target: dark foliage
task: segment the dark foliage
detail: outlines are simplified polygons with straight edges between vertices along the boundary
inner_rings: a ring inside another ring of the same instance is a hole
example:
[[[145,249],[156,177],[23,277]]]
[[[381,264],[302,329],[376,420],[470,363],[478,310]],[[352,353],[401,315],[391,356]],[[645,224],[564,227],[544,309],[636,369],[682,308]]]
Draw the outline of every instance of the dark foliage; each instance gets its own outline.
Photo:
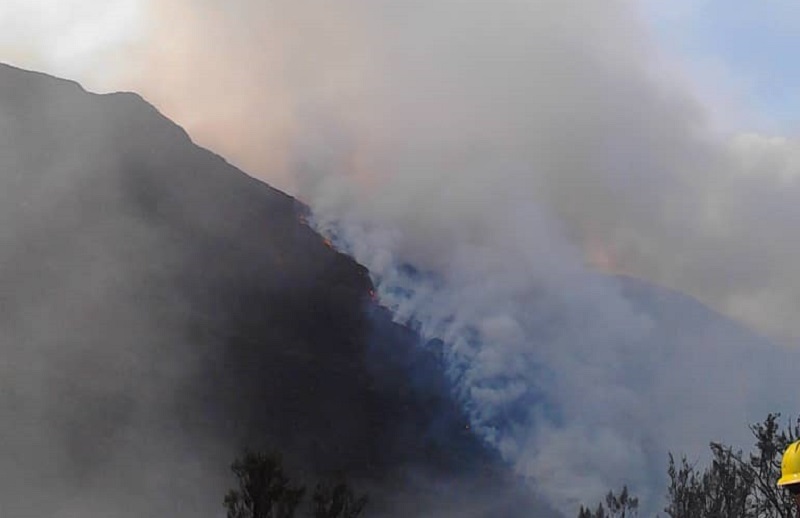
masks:
[[[629,493],[626,485],[622,490],[618,496],[610,491],[606,496],[604,503],[600,503],[594,511],[582,506],[581,507],[577,518],[634,518],[638,516],[638,498],[632,497]]]
[[[316,486],[312,499],[313,512],[312,514],[313,518],[356,518],[362,515],[362,513],[367,503],[367,496],[357,497],[345,481],[340,481],[335,483],[321,483]]]
[[[293,518],[298,510],[306,492],[305,487],[295,485],[285,473],[280,455],[276,453],[268,454],[248,450],[233,462],[231,468],[238,481],[238,489],[231,489],[222,502],[227,511],[227,518]],[[310,516],[314,518],[357,518],[361,516],[367,503],[367,496],[357,496],[345,480],[340,480],[335,483],[322,482],[317,484],[311,500]]]
[[[231,467],[239,482],[239,489],[229,491],[224,500],[228,518],[292,518],[305,493],[305,488],[294,486],[284,472],[280,456],[246,451],[242,458],[235,460]]]

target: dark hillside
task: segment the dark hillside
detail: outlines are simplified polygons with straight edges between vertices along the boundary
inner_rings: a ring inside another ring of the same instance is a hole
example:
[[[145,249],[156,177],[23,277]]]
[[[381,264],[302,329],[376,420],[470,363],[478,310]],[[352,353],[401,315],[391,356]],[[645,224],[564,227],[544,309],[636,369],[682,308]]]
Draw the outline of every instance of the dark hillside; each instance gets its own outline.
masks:
[[[333,250],[303,223],[304,208],[294,199],[242,173],[217,156],[194,145],[187,134],[135,94],[91,95],[74,83],[0,65],[0,286],[2,295],[0,385],[1,443],[0,515],[49,515],[178,516],[215,515],[228,463],[241,445],[281,448],[291,464],[309,474],[342,471],[373,486],[389,481],[410,492],[408,473],[499,488],[501,468],[466,429],[464,419],[451,401],[434,356],[418,350],[415,334],[392,323],[388,313],[372,305],[366,269]],[[44,486],[46,498],[33,498]]]

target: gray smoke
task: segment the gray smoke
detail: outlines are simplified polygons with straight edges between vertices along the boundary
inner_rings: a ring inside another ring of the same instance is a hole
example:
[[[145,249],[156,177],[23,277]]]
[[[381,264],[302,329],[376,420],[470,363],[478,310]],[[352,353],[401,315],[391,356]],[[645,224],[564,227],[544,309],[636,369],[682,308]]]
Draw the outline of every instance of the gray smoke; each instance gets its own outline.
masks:
[[[99,517],[169,516],[217,512],[228,480],[225,469],[235,451],[200,429],[186,430],[186,388],[198,376],[200,342],[190,339],[183,315],[192,306],[170,285],[153,286],[176,261],[185,260],[168,235],[134,212],[124,199],[131,191],[118,182],[125,167],[125,151],[152,137],[129,131],[138,116],[151,114],[152,109],[133,96],[93,97],[75,85],[1,67],[0,122],[3,190],[0,194],[0,283],[2,287],[0,326],[0,437],[0,514],[10,516]]]
[[[710,439],[746,444],[746,425],[773,409],[793,413],[791,364],[795,354],[721,323],[706,326],[685,321],[712,319],[700,310],[667,323],[649,304],[626,292],[626,282],[595,272],[624,272],[686,293],[787,343],[800,333],[795,315],[800,307],[794,224],[799,219],[796,140],[752,134],[730,137],[717,132],[705,106],[676,78],[649,39],[632,2],[499,0],[493,2],[345,0],[332,4],[315,0],[168,1],[151,4],[151,31],[129,55],[132,70],[118,82],[143,93],[198,138],[259,177],[295,193],[313,206],[319,227],[371,269],[382,301],[402,320],[445,342],[449,376],[475,427],[540,492],[565,512],[627,482],[657,508],[667,449],[698,456]],[[667,307],[686,306],[691,301],[675,296]]]
[[[791,413],[791,353],[717,322],[703,327],[685,319],[717,317],[688,315],[665,322],[659,308],[625,294],[621,280],[598,276],[586,261],[683,289],[778,336],[791,335],[794,274],[792,242],[781,237],[792,232],[780,219],[797,210],[790,206],[792,179],[788,143],[749,135],[726,141],[705,124],[703,109],[688,95],[661,82],[649,59],[656,57],[622,6],[605,4],[595,12],[583,3],[493,3],[491,9],[466,9],[442,2],[391,10],[404,21],[403,30],[392,26],[390,15],[373,21],[390,35],[374,50],[381,87],[360,99],[368,108],[340,116],[336,106],[299,114],[301,141],[295,146],[295,179],[317,213],[319,227],[371,270],[380,298],[401,321],[417,326],[424,336],[445,341],[449,377],[477,432],[559,509],[570,515],[581,502],[593,502],[611,488],[631,485],[651,510],[659,508],[667,450],[699,457],[710,439],[747,445],[747,426],[772,409]],[[693,302],[676,298],[670,305],[687,305]]]

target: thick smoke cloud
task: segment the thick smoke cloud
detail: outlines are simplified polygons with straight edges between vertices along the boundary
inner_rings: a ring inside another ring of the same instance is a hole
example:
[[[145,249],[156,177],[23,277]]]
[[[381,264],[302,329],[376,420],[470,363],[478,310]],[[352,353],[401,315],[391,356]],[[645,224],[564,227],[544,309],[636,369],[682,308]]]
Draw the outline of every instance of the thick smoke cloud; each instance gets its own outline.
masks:
[[[340,2],[333,6],[317,2],[184,2],[176,0],[150,6],[150,32],[141,32],[142,45],[128,54],[132,71],[116,83],[140,91],[188,128],[199,142],[218,150],[246,170],[307,200],[324,197],[321,191],[347,191],[361,201],[381,191],[400,191],[393,201],[373,200],[385,212],[407,208],[402,192],[419,194],[413,206],[432,205],[438,192],[468,189],[484,193],[486,200],[502,199],[508,191],[534,200],[559,223],[568,240],[581,246],[588,259],[599,266],[647,278],[683,291],[780,339],[790,339],[799,333],[793,318],[797,289],[788,241],[778,238],[793,215],[761,197],[791,198],[793,141],[754,134],[730,137],[716,133],[717,123],[695,97],[669,61],[651,44],[632,4],[624,2],[588,6],[583,2],[513,2],[463,5],[443,0],[431,3]],[[461,221],[478,212],[462,206],[448,217]]]
[[[692,294],[719,309],[784,339],[795,335],[796,285],[791,224],[796,220],[793,142],[753,135],[729,139],[715,133],[702,105],[668,76],[629,3],[525,2],[509,0],[487,3],[346,1],[335,4],[308,2],[159,2],[152,50],[135,87],[189,127],[196,137],[267,180],[294,192],[313,206],[321,229],[331,233],[374,273],[381,300],[427,335],[445,341],[450,375],[476,429],[549,499],[565,511],[626,482],[656,506],[666,449],[698,455],[709,439],[746,441],[745,425],[772,409],[783,410],[790,376],[766,375],[780,353],[767,348],[754,354],[746,340],[727,328],[673,334],[615,280],[596,276],[591,266],[633,274]],[[751,356],[772,355],[752,365]]]
[[[51,74],[79,79],[82,83],[95,89],[113,89],[113,78],[124,71],[130,73],[131,59],[121,55],[133,49],[144,26],[145,5],[138,0],[112,0],[101,2],[94,0],[65,0],[55,3],[45,0],[6,0],[0,8],[0,53],[3,63],[45,71]]]
[[[150,5],[151,31],[131,56],[133,68],[119,83],[140,92],[189,129],[194,137],[256,175],[310,202],[320,227],[373,272],[381,300],[426,335],[444,340],[451,379],[477,430],[550,500],[566,511],[626,482],[656,506],[666,449],[698,455],[709,439],[746,442],[746,425],[770,410],[791,411],[792,381],[785,352],[719,323],[709,330],[683,319],[707,315],[677,295],[664,296],[663,305],[695,308],[667,323],[622,280],[597,275],[595,269],[627,273],[684,291],[770,335],[789,341],[797,336],[798,284],[794,259],[799,251],[793,228],[800,215],[797,205],[797,142],[754,134],[731,138],[716,133],[703,104],[668,74],[629,2],[538,1],[501,0],[492,2],[344,0],[334,4],[313,0],[220,2],[171,0]]]

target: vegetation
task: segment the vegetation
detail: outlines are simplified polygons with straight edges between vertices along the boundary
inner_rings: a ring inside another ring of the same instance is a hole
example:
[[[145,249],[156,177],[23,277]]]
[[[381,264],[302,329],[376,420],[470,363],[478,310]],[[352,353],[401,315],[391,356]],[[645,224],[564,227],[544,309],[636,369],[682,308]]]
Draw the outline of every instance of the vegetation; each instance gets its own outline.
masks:
[[[702,468],[682,457],[678,459],[670,452],[667,472],[669,477],[664,512],[670,518],[793,518],[795,506],[791,495],[775,486],[780,474],[781,457],[786,446],[800,437],[800,418],[783,429],[779,423],[780,414],[769,414],[763,422],[750,426],[756,444],[748,454],[718,442],[710,442],[711,462]],[[292,482],[285,472],[279,455],[246,451],[230,467],[238,479],[238,489],[230,490],[223,501],[229,518],[295,518],[303,503],[307,488]],[[315,518],[360,518],[367,503],[367,496],[357,496],[345,480],[317,483],[303,515]],[[618,495],[610,491],[596,507],[581,507],[577,518],[639,518],[639,500],[624,486]]]
[[[670,452],[668,472],[667,504],[664,511],[670,518],[789,518],[794,517],[795,507],[791,495],[775,486],[780,474],[780,466],[783,450],[792,442],[800,438],[800,418],[782,430],[779,421],[780,414],[769,414],[763,422],[750,426],[755,440],[754,449],[746,455],[740,450],[715,442],[710,443],[712,459],[708,466],[701,469],[683,457],[678,462]],[[581,507],[578,518],[632,518],[638,516],[638,499],[630,497],[626,486],[618,496],[612,492],[593,510]]]
[[[293,518],[301,505],[306,492],[305,487],[293,484],[284,471],[280,455],[245,451],[243,455],[234,461],[231,468],[238,480],[238,489],[231,489],[225,497],[223,504],[227,510],[227,518]],[[366,496],[357,496],[345,481],[332,482],[321,482],[317,484],[311,500],[311,509],[308,515],[314,518],[357,518],[361,516],[367,501]]]
[[[634,518],[638,516],[638,499],[630,496],[627,487],[624,487],[619,496],[610,491],[606,496],[605,501],[605,505],[601,502],[594,511],[581,506],[579,513],[578,518]]]
[[[314,518],[356,518],[360,516],[367,502],[367,496],[357,497],[349,487],[346,482],[341,481],[333,484],[327,483],[320,483],[317,485],[312,498]]]

